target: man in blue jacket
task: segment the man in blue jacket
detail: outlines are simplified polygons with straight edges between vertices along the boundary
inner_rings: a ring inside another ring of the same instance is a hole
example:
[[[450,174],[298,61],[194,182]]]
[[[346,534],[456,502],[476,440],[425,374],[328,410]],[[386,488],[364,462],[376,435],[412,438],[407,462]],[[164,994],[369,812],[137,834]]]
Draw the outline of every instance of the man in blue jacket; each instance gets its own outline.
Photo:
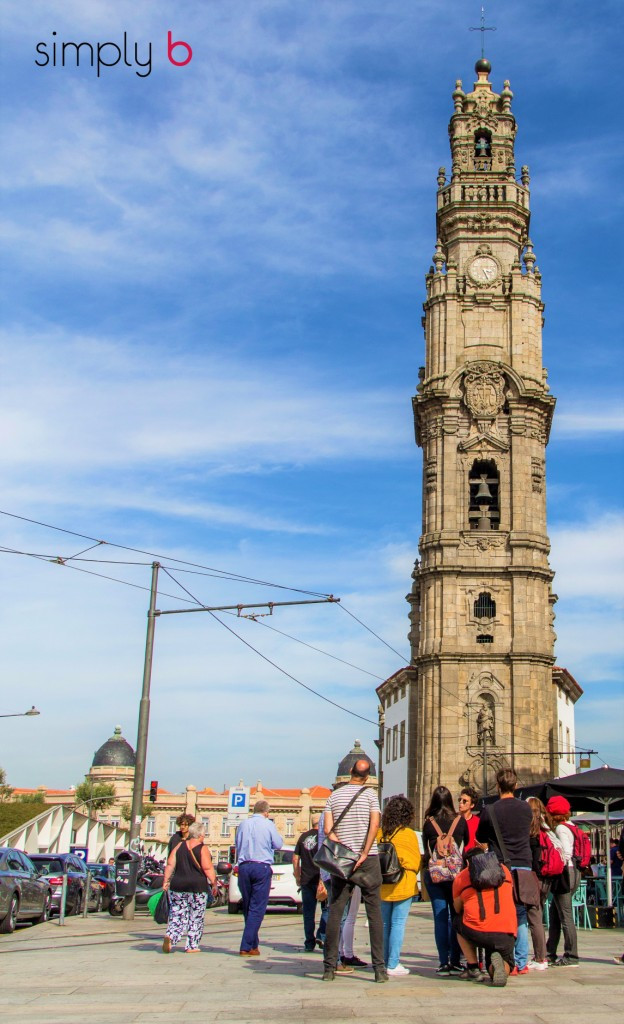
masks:
[[[270,807],[267,801],[259,799],[254,806],[253,815],[238,826],[235,840],[238,869],[238,879],[245,923],[240,949],[240,956],[259,956],[259,930],[267,908],[272,876],[272,865],[274,861],[274,851],[282,848],[284,841],[269,818]]]

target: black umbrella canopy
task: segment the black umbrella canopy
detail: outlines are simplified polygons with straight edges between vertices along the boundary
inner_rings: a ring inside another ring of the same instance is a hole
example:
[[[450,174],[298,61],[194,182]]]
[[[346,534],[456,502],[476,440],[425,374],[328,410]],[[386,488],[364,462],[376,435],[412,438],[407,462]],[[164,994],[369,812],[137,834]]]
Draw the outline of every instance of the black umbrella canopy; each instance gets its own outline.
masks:
[[[604,766],[598,768],[537,784],[517,788],[515,792],[516,797],[526,800],[529,796],[537,796],[545,805],[551,795],[564,795],[569,802],[573,811],[596,811],[608,801],[611,810],[624,810],[624,770]],[[490,803],[497,799],[497,796],[487,797],[484,803]]]
[[[565,796],[569,801],[573,811],[595,811],[597,806],[604,805],[608,801],[611,810],[624,809],[624,770],[605,766],[553,780],[544,784],[548,797],[555,794]]]

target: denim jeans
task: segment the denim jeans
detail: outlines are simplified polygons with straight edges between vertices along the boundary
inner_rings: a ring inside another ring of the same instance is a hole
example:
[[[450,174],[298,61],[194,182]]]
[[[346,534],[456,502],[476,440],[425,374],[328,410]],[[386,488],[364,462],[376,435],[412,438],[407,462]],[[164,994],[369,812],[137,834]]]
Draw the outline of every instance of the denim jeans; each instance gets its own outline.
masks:
[[[519,970],[527,966],[529,955],[529,933],[527,913],[527,907],[523,904],[516,904],[517,930],[517,935],[515,943],[514,952],[515,964]]]
[[[456,934],[452,926],[452,921],[454,913],[452,895],[452,882],[433,883],[428,870],[424,876],[425,885],[431,901],[434,919],[434,934],[440,965],[452,964],[459,965],[461,958],[461,953]]]
[[[384,957],[387,968],[394,968],[399,964],[401,948],[407,919],[412,903],[412,896],[399,901],[386,901],[382,900],[381,907],[384,930]]]
[[[305,948],[308,952],[314,950],[316,945],[315,932],[315,922],[317,881],[301,885],[304,934],[305,940]]]

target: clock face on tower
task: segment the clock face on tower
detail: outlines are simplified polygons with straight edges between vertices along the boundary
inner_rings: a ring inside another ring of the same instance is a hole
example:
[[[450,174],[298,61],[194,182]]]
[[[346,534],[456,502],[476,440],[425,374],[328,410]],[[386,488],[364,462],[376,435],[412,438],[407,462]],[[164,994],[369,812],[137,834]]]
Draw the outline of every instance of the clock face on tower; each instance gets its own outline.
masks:
[[[483,285],[492,284],[498,276],[499,270],[497,262],[492,257],[485,255],[479,255],[472,260],[468,268],[468,275],[478,284]]]

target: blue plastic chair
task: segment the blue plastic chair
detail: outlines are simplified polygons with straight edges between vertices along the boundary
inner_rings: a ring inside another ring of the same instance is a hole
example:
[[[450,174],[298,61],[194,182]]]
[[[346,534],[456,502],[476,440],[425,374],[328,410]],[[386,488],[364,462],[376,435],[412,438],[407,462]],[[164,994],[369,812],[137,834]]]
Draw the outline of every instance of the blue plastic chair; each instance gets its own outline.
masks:
[[[592,928],[586,901],[587,897],[587,891],[586,882],[581,882],[572,897],[572,906],[575,926],[578,928]]]

